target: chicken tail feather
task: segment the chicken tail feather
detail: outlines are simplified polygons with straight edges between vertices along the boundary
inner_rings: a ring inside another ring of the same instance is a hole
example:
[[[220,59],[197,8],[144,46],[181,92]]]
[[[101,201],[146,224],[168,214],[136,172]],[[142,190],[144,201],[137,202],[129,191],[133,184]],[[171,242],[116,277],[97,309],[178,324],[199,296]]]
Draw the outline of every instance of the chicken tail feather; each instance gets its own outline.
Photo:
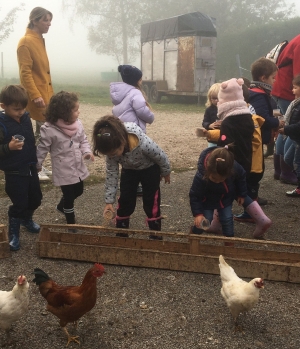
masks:
[[[31,281],[34,282],[38,285],[42,284],[42,283],[47,281],[51,279],[50,278],[47,273],[46,273],[42,270],[38,268],[35,268],[34,271],[35,278]]]

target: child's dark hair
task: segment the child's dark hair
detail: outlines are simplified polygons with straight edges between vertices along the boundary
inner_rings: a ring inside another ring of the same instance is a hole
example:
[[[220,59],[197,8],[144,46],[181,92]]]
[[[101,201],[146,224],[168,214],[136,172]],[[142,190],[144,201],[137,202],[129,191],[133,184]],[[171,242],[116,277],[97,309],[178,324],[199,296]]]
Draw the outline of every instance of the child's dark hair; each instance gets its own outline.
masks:
[[[122,146],[124,146],[125,151],[128,151],[128,134],[126,129],[123,123],[116,117],[112,115],[106,115],[99,119],[94,125],[92,139],[93,137],[93,154],[97,156],[101,155],[106,155],[116,150]]]
[[[272,74],[278,70],[278,68],[274,62],[273,62],[269,59],[262,57],[252,63],[251,68],[251,72],[253,81],[260,81],[260,79],[263,75],[267,78],[272,75]]]
[[[300,75],[297,75],[293,78],[292,83],[292,84],[296,86],[300,86]]]
[[[231,175],[233,171],[234,159],[234,155],[232,151],[231,151],[233,148],[233,144],[229,144],[224,147],[219,147],[212,151],[207,159],[206,163],[206,167],[204,175],[205,176],[203,177],[208,179],[211,174],[216,174],[222,177],[227,178]]]
[[[24,108],[27,106],[28,102],[28,97],[27,93],[25,89],[22,85],[8,85],[4,87],[3,87],[0,94],[0,103],[2,103],[7,106],[13,105],[20,106]]]
[[[63,119],[66,123],[70,121],[72,114],[72,109],[74,109],[75,105],[79,100],[77,94],[72,92],[60,91],[51,97],[49,104],[46,110],[45,116],[47,121],[53,124],[57,122],[58,119]]]

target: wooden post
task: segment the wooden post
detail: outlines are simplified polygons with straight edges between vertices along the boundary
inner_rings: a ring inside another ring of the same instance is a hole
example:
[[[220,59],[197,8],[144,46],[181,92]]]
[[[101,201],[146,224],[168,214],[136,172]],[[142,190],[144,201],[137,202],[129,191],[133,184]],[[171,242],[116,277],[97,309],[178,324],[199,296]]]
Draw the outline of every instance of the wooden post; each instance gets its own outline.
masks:
[[[1,52],[1,76],[2,80],[4,78],[4,74],[3,59],[3,52]]]

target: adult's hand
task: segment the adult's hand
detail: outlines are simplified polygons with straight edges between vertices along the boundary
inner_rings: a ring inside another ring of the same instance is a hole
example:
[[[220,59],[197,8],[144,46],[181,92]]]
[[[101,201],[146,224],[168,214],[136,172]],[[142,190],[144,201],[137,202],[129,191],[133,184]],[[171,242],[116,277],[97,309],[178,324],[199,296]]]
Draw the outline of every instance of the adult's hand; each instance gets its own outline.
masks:
[[[33,101],[37,107],[41,108],[46,107],[45,103],[42,97],[39,97],[33,100]]]

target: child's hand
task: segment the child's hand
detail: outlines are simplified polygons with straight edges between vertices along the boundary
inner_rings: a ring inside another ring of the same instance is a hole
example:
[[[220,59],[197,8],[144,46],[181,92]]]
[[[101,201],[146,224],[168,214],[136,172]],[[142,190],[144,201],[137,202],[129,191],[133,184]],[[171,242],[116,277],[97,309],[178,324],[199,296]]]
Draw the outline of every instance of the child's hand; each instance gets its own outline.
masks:
[[[200,227],[202,220],[203,220],[206,218],[202,215],[198,215],[198,216],[194,218],[194,224],[197,228],[201,228]]]
[[[169,175],[163,176],[162,175],[160,179],[161,181],[164,177],[165,183],[171,184],[170,183],[170,173]]]
[[[11,141],[9,143],[9,149],[12,150],[22,150],[22,148],[24,144],[24,142],[21,142],[13,137],[12,137]]]
[[[114,208],[112,204],[106,204],[103,212],[103,217],[105,217],[105,213],[108,211],[112,211],[111,212],[115,213],[115,212]]]
[[[284,128],[280,128],[279,130],[278,128],[278,133],[283,134],[284,134]]]
[[[238,197],[237,202],[239,206],[242,206],[244,202],[244,198],[240,197]]]
[[[84,154],[84,159],[89,160],[93,162],[94,162],[95,158],[94,160],[94,155],[91,153],[88,153]]]
[[[283,128],[285,125],[285,121],[284,120],[280,120],[279,123],[279,128]]]

